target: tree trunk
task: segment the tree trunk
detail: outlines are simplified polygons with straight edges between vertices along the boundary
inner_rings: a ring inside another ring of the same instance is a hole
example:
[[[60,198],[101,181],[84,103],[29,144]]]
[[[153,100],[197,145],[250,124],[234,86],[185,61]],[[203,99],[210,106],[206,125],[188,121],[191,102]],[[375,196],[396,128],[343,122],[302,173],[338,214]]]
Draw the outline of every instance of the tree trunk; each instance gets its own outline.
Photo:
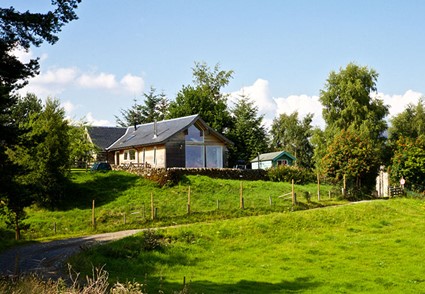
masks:
[[[18,214],[15,214],[15,238],[16,240],[20,240],[20,232],[19,219]]]

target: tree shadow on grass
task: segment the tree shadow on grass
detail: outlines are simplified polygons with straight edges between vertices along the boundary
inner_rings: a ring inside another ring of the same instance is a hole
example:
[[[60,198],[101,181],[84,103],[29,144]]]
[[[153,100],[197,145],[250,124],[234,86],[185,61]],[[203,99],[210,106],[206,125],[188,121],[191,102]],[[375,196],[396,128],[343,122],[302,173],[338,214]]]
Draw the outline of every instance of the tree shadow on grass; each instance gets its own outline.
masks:
[[[113,172],[109,172],[105,173],[91,173],[90,175],[91,179],[82,183],[78,183],[71,181],[69,182],[65,192],[65,198],[57,205],[56,209],[61,210],[68,210],[76,208],[84,209],[87,208],[87,203],[91,203],[92,200],[95,200],[96,206],[100,206],[115,200],[123,192],[135,184],[139,177],[133,175]]]
[[[180,291],[184,289],[188,292],[183,293],[264,293],[291,293],[303,291],[313,291],[323,284],[320,282],[314,281],[314,277],[299,277],[294,280],[283,280],[279,283],[271,283],[255,281],[242,280],[234,284],[219,283],[215,283],[208,281],[190,281],[186,280],[186,286],[183,285],[183,277],[181,284],[177,283],[168,283],[165,281],[155,285],[151,285],[150,290],[155,290],[152,292],[162,290],[166,293],[173,293],[173,291]]]

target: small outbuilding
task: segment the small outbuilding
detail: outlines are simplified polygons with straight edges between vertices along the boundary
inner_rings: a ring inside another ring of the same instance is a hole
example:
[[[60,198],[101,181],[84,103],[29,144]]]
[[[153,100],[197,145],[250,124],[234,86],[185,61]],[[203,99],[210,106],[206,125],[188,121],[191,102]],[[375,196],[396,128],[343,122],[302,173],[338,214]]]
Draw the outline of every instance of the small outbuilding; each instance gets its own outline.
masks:
[[[266,169],[279,166],[287,165],[291,166],[294,165],[296,158],[289,153],[285,151],[277,151],[279,152],[275,152],[260,154],[249,162],[251,162],[252,169]]]

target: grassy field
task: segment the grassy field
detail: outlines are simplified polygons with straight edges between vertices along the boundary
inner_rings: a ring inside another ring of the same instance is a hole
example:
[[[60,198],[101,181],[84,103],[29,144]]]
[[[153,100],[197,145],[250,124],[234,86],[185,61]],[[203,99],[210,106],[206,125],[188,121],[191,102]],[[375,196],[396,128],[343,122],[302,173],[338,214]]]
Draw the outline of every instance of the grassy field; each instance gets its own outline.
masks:
[[[150,294],[162,290],[167,294],[181,289],[185,277],[190,293],[417,293],[425,293],[425,269],[423,262],[425,247],[425,204],[423,200],[413,199],[391,199],[304,211],[272,213],[266,215],[219,221],[207,224],[195,224],[185,227],[161,230],[156,233],[162,245],[159,249],[148,251],[143,249],[148,239],[142,234],[88,250],[71,260],[74,268],[90,274],[93,265],[104,266],[112,280],[134,280],[147,284],[146,288]]]
[[[183,179],[179,185],[172,187],[160,187],[154,183],[134,175],[123,172],[93,173],[91,172],[73,171],[72,180],[67,192],[67,200],[54,210],[49,210],[34,206],[27,209],[28,218],[24,221],[31,227],[22,233],[24,240],[35,240],[40,241],[136,228],[152,227],[210,221],[255,215],[259,215],[292,210],[290,195],[280,198],[278,197],[291,192],[291,185],[287,183],[277,183],[261,181],[243,181],[243,194],[245,206],[244,210],[239,209],[240,201],[240,181],[212,179],[204,176],[189,176]],[[317,188],[315,184],[302,186],[295,186],[295,190],[298,195],[299,205],[294,209],[304,209],[343,203],[335,198],[329,199],[328,194],[331,186],[321,186],[322,201],[317,201]],[[6,229],[4,219],[0,219],[0,251],[11,245],[14,236],[13,231]],[[153,195],[154,205],[158,212],[156,220],[151,221],[151,195]],[[95,200],[95,209],[96,229],[92,228],[92,200]],[[190,185],[191,192],[191,214],[187,216],[188,191]],[[303,192],[309,192],[314,196],[310,204],[303,197]]]

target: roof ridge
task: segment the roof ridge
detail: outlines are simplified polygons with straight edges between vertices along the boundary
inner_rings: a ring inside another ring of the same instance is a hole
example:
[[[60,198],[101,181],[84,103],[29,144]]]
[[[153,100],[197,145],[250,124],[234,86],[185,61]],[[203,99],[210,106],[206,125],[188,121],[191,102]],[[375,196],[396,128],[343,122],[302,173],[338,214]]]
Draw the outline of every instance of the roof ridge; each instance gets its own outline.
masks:
[[[186,119],[190,118],[194,118],[200,115],[198,114],[194,114],[196,115],[191,115],[182,117],[169,119],[165,120],[157,121],[155,122],[158,124],[173,121]],[[156,121],[152,122],[141,124],[136,125],[136,127],[138,127],[147,126],[156,123],[154,122]],[[134,126],[129,126],[126,128],[134,128]]]

